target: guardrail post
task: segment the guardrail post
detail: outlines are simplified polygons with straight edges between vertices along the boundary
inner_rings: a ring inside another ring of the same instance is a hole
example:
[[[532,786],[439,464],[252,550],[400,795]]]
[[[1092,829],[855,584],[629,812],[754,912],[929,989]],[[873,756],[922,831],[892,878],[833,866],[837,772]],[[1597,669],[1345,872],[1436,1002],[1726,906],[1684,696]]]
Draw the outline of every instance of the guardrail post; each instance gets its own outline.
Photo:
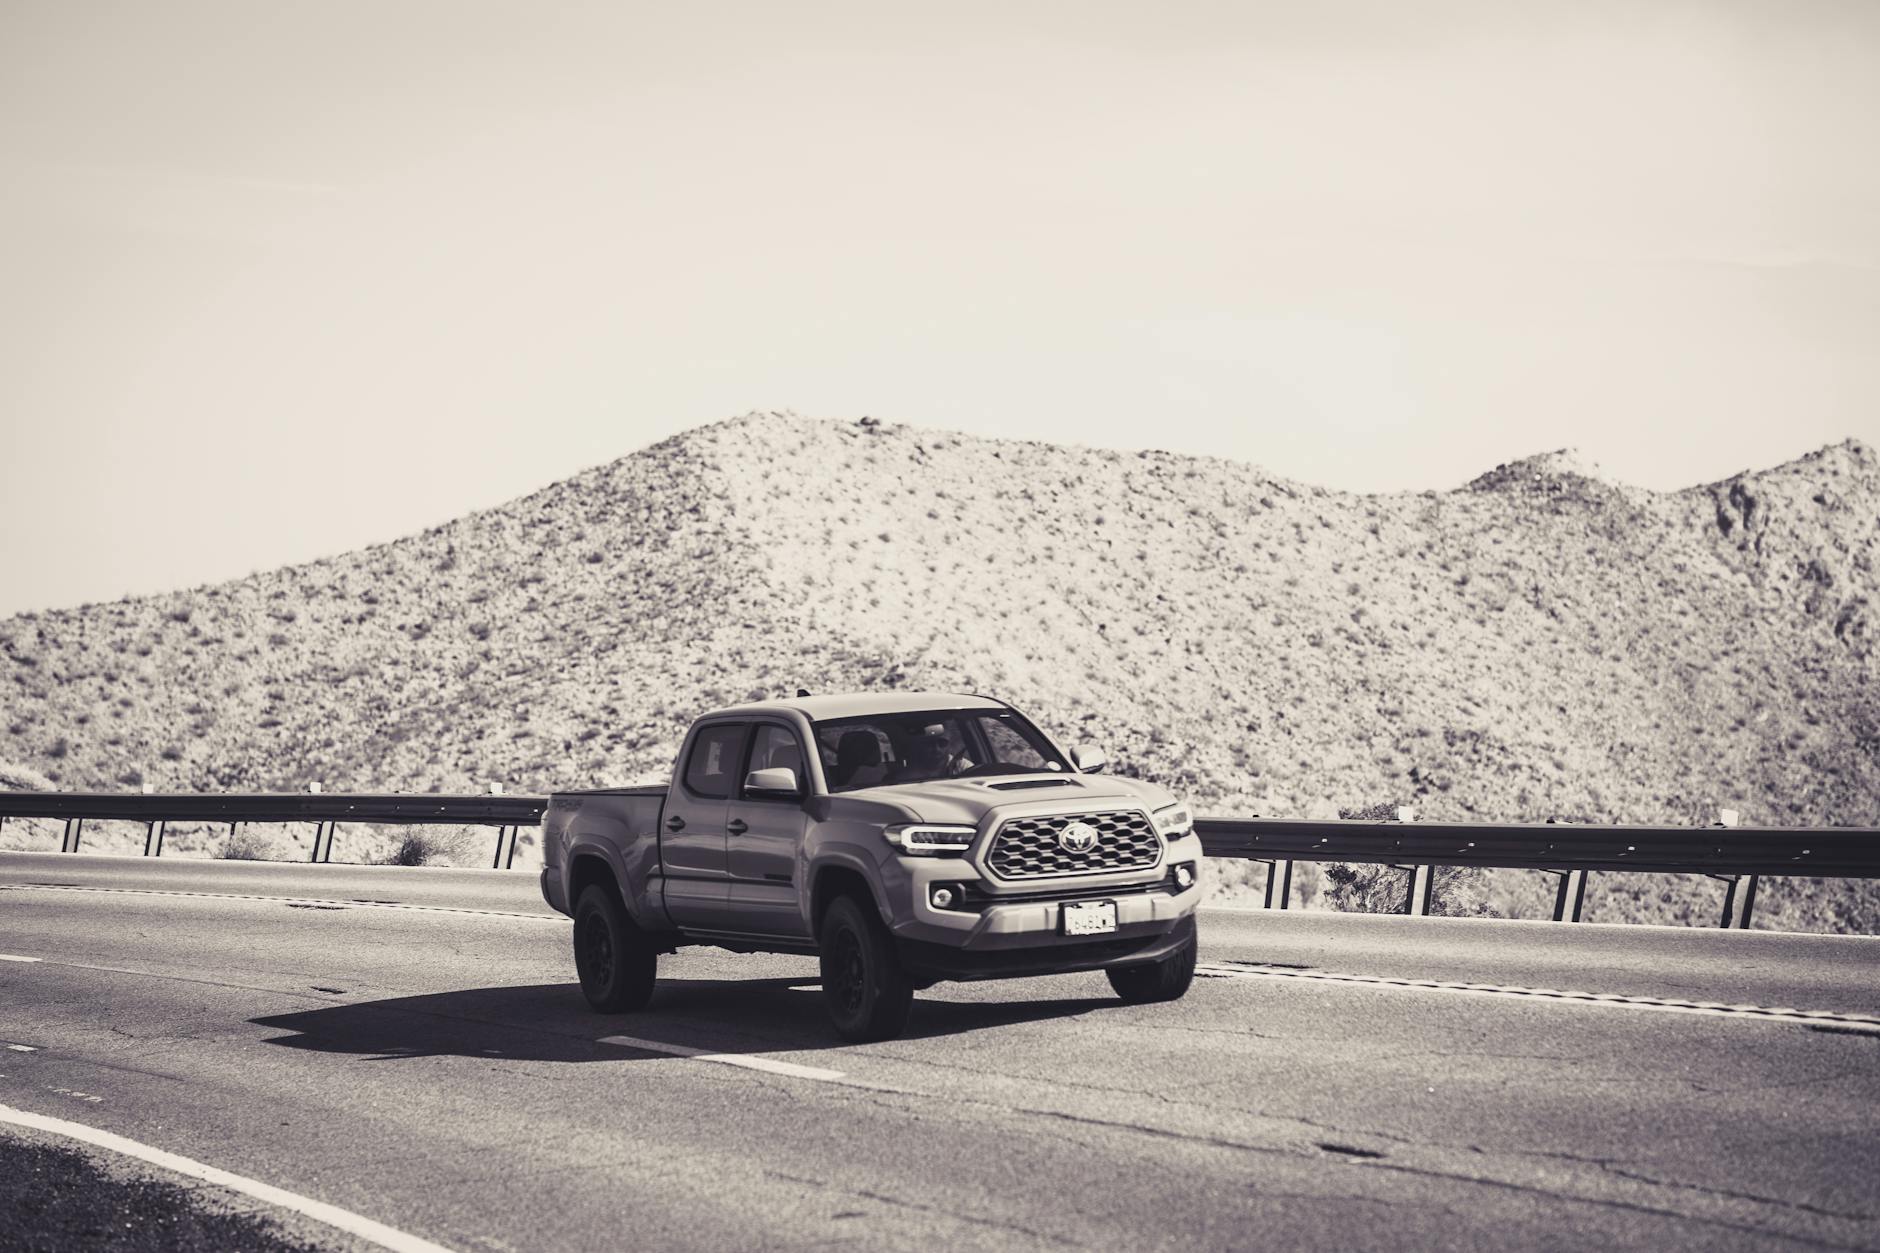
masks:
[[[1553,921],[1581,922],[1587,873],[1583,870],[1548,871],[1559,878]]]
[[[1720,928],[1749,929],[1757,882],[1757,875],[1708,875],[1726,884]],[[1719,811],[1717,825],[1726,828],[1737,828],[1741,816],[1737,810],[1722,807]],[[1737,907],[1739,881],[1745,878],[1749,881],[1744,885],[1740,913]]]
[[[66,820],[62,836],[61,853],[78,853],[82,831],[83,818],[71,818]]]
[[[146,857],[153,855],[153,843],[155,836],[156,820],[147,820],[146,825],[146,838],[143,853]],[[141,786],[141,791],[145,796],[154,793],[154,786],[146,781]]]
[[[1427,865],[1414,865],[1409,868],[1411,873],[1406,904],[1406,913],[1412,916],[1429,916],[1432,904],[1434,867]]]
[[[1709,875],[1726,884],[1720,927],[1724,929],[1749,929],[1758,877],[1754,875]],[[1739,905],[1738,891],[1739,882],[1743,889]]]
[[[497,835],[492,865],[492,869],[506,869],[506,844],[508,860],[513,860],[514,852],[515,828],[507,825],[498,824]],[[503,794],[504,786],[501,782],[489,782],[488,787],[489,794],[495,796]]]
[[[156,824],[155,842],[153,856],[160,857],[162,853],[163,844],[167,828],[167,819],[159,819]]]
[[[1751,921],[1759,876],[1752,874],[1747,876],[1740,914],[1737,925],[1739,929],[1750,929]]]
[[[1289,860],[1264,861],[1268,869],[1264,901],[1264,907],[1268,909],[1278,908],[1283,910],[1289,908],[1293,862]]]
[[[316,826],[310,858],[311,863],[325,863],[330,862],[335,823],[329,821],[316,820]],[[322,790],[322,782],[315,781],[308,783],[308,793],[319,794]]]

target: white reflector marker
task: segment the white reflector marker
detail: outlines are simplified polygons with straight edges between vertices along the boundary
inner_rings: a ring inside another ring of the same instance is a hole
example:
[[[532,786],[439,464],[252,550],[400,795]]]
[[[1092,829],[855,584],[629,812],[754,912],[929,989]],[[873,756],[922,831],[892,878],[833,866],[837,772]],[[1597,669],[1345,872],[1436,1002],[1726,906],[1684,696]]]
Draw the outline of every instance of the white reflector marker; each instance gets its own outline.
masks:
[[[718,1063],[775,1074],[826,1082],[843,1080],[844,1072],[800,1065],[758,1056],[720,1053],[684,1046],[620,1035],[601,1038],[599,1043],[664,1054],[694,1060]]]
[[[343,1209],[88,1126],[0,1105],[0,1124],[11,1124],[72,1139],[94,1147],[119,1153],[169,1171],[234,1191],[320,1222],[397,1253],[452,1253],[448,1248]]]

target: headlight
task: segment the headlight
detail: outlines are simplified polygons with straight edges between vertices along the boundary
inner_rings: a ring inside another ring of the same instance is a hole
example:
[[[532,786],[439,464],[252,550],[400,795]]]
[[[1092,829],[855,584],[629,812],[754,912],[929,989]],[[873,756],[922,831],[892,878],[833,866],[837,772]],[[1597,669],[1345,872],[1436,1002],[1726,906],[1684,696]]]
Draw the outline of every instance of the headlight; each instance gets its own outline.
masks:
[[[1193,830],[1193,817],[1189,808],[1183,804],[1176,804],[1158,809],[1154,812],[1153,819],[1156,831],[1165,839],[1175,839],[1186,835]]]
[[[976,834],[976,828],[968,826],[917,824],[904,824],[885,827],[883,837],[905,853],[915,855],[959,854],[965,851]]]

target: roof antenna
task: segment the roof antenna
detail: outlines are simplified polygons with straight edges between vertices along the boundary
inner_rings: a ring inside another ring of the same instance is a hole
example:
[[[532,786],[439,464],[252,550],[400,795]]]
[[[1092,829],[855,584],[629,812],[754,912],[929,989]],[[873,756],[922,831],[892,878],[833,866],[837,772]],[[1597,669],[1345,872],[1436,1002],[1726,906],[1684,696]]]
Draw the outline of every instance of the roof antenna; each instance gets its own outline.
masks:
[[[798,688],[796,692],[796,698],[805,698],[811,696],[811,693],[806,689]]]

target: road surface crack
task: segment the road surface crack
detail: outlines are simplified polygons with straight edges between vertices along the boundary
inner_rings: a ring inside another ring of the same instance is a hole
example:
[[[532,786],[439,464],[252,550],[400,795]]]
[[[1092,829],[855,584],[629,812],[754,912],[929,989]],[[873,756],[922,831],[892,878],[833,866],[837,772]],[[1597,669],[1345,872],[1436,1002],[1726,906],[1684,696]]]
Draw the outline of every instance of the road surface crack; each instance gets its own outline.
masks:
[[[926,1215],[937,1215],[953,1221],[1028,1236],[1045,1242],[1079,1248],[1082,1242],[1007,1220],[982,1216],[909,1200],[865,1188],[853,1188],[830,1181],[795,1175],[779,1171],[765,1170],[766,1177],[794,1184],[813,1187],[836,1195],[868,1200]]]
[[[1363,1168],[1398,1173],[1410,1176],[1475,1185],[1545,1198],[1549,1200],[1662,1217],[1819,1247],[1852,1251],[1872,1249],[1869,1243],[1849,1244],[1814,1236],[1777,1231],[1767,1226],[1690,1213],[1684,1210],[1632,1201],[1586,1196],[1547,1187],[1386,1160],[1361,1164]],[[1539,1156],[1572,1157],[1564,1154],[1535,1154]],[[1598,1166],[1594,1159],[1574,1159]]]

